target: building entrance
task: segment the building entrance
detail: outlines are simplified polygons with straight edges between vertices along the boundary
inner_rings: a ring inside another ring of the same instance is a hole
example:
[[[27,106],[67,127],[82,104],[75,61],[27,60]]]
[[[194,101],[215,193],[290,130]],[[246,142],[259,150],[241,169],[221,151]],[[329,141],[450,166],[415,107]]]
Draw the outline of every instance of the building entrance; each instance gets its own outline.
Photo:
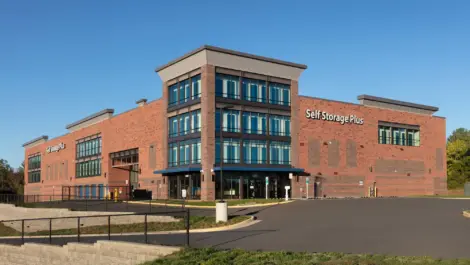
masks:
[[[168,176],[168,189],[169,198],[176,199],[183,199],[183,193],[186,192],[186,199],[201,199],[201,183],[199,174],[188,174],[186,175],[180,175]]]
[[[223,183],[223,193],[224,199],[243,199],[266,198],[266,193],[268,198],[285,198],[285,186],[290,186],[290,180],[287,173],[258,173],[236,172],[224,172]],[[220,198],[220,176],[216,176],[216,198]],[[290,196],[290,190],[288,190],[289,198]],[[268,181],[265,180],[267,176]]]

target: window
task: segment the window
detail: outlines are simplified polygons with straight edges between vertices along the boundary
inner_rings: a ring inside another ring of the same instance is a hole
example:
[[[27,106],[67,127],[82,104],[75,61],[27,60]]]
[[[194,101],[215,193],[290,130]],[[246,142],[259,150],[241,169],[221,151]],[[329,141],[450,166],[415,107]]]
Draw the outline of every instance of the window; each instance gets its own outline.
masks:
[[[178,166],[178,143],[171,143],[170,145],[169,143],[169,147],[168,158],[169,156],[168,163],[168,167],[173,167]]]
[[[269,93],[270,91],[269,99],[269,103],[274,104],[281,105],[290,106],[290,87],[289,85],[274,83],[269,83]]]
[[[191,133],[200,132],[201,130],[201,110],[198,110],[191,112]]]
[[[168,105],[170,106],[177,105],[178,103],[178,84],[174,84],[174,85],[169,86],[168,91],[169,89],[168,98]]]
[[[379,126],[379,143],[382,144],[391,144],[391,138],[392,140],[391,133],[391,127],[389,127]]]
[[[267,162],[267,146],[266,141],[250,140],[247,140],[243,141],[243,146],[244,162],[247,164],[266,164]]]
[[[190,117],[189,113],[184,113],[186,114],[179,115],[179,134],[180,136],[188,134],[190,131]]]
[[[289,142],[280,142],[274,141],[270,143],[270,164],[287,165],[291,164],[290,158],[290,154],[291,146]]]
[[[188,165],[190,162],[190,157],[191,145],[190,141],[184,141],[179,143],[179,165]]]
[[[190,98],[190,84],[189,80],[179,81],[179,104],[181,104],[187,102]]]
[[[201,140],[199,139],[195,140],[193,140],[191,144],[191,164],[200,164],[201,162]]]
[[[77,159],[101,155],[102,142],[101,137],[97,137],[90,140],[79,141],[76,145],[76,157]]]
[[[266,82],[264,81],[251,79],[243,78],[242,83],[243,95],[243,99],[246,100],[250,101],[266,103],[267,101],[267,97]]]
[[[243,112],[242,119],[243,129],[243,133],[265,135],[267,132],[267,121],[266,114],[253,112]]]
[[[222,127],[224,132],[240,132],[240,111],[236,110],[223,110],[223,112]],[[215,119],[216,127],[216,131],[220,131],[220,110],[216,110],[216,115]]]
[[[192,88],[191,99],[193,100],[197,99],[201,97],[201,77],[202,76],[198,75],[191,78]]]
[[[270,135],[279,136],[290,136],[290,117],[286,116],[271,115],[269,118]]]
[[[102,145],[102,141],[101,137],[94,136],[90,139],[85,138],[77,141],[76,148],[76,153],[77,161],[75,165],[76,174],[76,178],[99,176],[101,175],[101,159]],[[93,160],[84,160],[90,158]]]
[[[240,163],[240,143],[238,139],[226,138],[227,139],[223,139],[223,162],[226,163]],[[220,163],[220,140],[218,139],[216,140],[215,151],[215,156],[216,163]]]
[[[101,175],[101,158],[82,162],[80,162],[76,163],[76,178],[99,176]]]
[[[174,117],[169,118],[169,138],[178,136],[178,116],[174,116]]]
[[[28,183],[37,183],[41,181],[41,155],[37,154],[38,155],[34,155],[28,158]]]
[[[240,99],[239,78],[240,77],[221,74],[216,74],[216,83],[215,88],[217,97],[221,97],[235,99]]]
[[[378,130],[378,140],[379,144],[389,144],[405,146],[420,146],[420,138],[419,129],[400,128],[399,125],[395,126],[389,126],[379,125]]]
[[[201,164],[201,139],[192,139],[190,140],[182,141],[177,143],[173,143],[169,144],[169,150],[168,154],[169,156],[168,163],[168,167],[172,167],[181,166],[192,164]]]

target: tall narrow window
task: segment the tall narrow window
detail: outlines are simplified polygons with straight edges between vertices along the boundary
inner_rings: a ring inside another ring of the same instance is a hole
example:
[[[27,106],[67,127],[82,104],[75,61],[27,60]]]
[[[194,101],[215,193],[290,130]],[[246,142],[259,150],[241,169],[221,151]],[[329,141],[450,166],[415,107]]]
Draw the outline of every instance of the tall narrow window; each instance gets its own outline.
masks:
[[[256,134],[265,135],[267,132],[267,121],[266,114],[262,113],[250,112],[243,112],[242,119],[243,129],[243,133],[252,134]]]
[[[192,112],[191,113],[191,132],[193,133],[202,131],[201,130],[201,110],[197,110]]]
[[[223,162],[226,163],[240,163],[240,143],[239,139],[226,138],[224,139],[223,140]],[[217,138],[215,148],[216,159],[216,163],[220,163],[220,140],[218,139]]]
[[[290,87],[289,85],[274,83],[269,83],[269,93],[270,91],[269,103],[274,104],[281,105],[290,106]]]
[[[264,103],[268,101],[267,100],[266,95],[267,97],[266,88],[266,83],[265,81],[250,79],[245,78],[242,80],[243,98],[245,100],[256,102],[260,102]]]
[[[201,97],[201,77],[202,76],[199,75],[191,77],[192,91],[191,96],[192,94],[191,99],[197,99]]]
[[[223,110],[222,123],[222,128],[224,132],[240,132],[240,111],[236,110]],[[215,121],[216,127],[216,131],[220,131],[221,124],[220,123],[220,110],[217,110],[216,113]]]
[[[35,155],[34,155],[28,158],[28,183],[37,183],[41,181],[41,155],[39,154]]]
[[[291,146],[289,142],[280,142],[274,141],[270,143],[270,164],[288,165],[292,162],[290,160],[291,156],[290,152],[291,150]]]
[[[247,140],[243,141],[243,152],[244,162],[247,164],[266,164],[267,162],[267,146],[266,141],[250,140]]]
[[[178,116],[174,116],[169,119],[169,137],[174,137],[178,136]]]
[[[189,80],[179,81],[179,105],[188,101],[190,97],[190,85]]]
[[[235,99],[240,99],[239,77],[227,75],[220,74],[216,74],[216,86],[215,88],[217,97],[221,97]]]
[[[179,135],[185,135],[189,133],[190,131],[190,117],[189,113],[184,113],[186,114],[179,115]]]
[[[192,140],[191,145],[191,164],[200,164],[201,162],[201,140],[199,139],[195,140]]]
[[[168,91],[168,105],[171,106],[178,104],[178,85],[176,84],[169,86]]]
[[[76,144],[77,154],[75,167],[76,174],[76,178],[88,177],[99,176],[101,175],[101,161],[102,141],[100,136],[93,136],[78,140]]]
[[[178,144],[176,143],[171,143],[170,145],[169,143],[168,161],[168,167],[176,167],[178,164]]]
[[[269,123],[270,131],[270,135],[279,136],[290,136],[290,117],[286,116],[275,115],[272,115],[268,118],[270,119]]]

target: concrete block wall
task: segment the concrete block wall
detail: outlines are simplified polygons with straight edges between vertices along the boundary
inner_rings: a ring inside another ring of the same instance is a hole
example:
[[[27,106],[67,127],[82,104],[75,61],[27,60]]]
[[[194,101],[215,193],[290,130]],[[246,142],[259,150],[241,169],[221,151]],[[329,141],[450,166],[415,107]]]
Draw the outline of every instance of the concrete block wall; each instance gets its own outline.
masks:
[[[69,264],[78,265],[123,264],[139,264],[147,261],[151,261],[175,253],[181,249],[177,247],[173,247],[141,244],[112,241],[99,241],[94,244],[70,243],[64,246],[56,246],[31,243],[27,243],[21,246],[6,245],[0,244],[0,265],[41,265],[45,264],[52,265],[65,265]]]

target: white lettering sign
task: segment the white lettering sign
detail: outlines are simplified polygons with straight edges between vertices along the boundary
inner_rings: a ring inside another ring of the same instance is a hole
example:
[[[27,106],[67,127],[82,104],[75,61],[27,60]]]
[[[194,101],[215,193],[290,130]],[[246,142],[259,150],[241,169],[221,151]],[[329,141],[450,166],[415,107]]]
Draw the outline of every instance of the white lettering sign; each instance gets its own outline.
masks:
[[[59,152],[60,150],[65,149],[65,145],[64,143],[60,143],[60,144],[54,146],[50,146],[46,148],[46,152],[48,153],[55,152]]]
[[[311,119],[329,121],[338,122],[342,124],[343,125],[347,123],[360,125],[364,124],[364,119],[360,118],[355,115],[339,115],[333,114],[323,111],[306,109],[305,116],[306,114],[306,118]]]

